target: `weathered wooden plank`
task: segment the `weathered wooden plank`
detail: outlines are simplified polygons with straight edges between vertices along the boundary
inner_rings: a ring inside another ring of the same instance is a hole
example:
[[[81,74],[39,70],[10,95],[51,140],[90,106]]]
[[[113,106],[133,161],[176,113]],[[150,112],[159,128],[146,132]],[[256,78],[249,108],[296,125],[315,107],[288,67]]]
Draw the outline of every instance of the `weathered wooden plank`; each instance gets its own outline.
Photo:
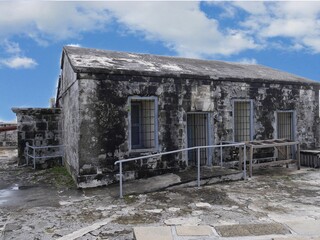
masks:
[[[253,168],[257,168],[267,166],[274,166],[283,165],[291,163],[295,163],[298,161],[294,159],[289,159],[287,160],[282,160],[269,162],[256,164],[253,164]]]
[[[252,145],[249,143],[248,142],[248,146],[252,146],[254,148],[264,148],[271,147],[269,148],[273,147],[286,146],[296,145],[300,143],[298,142],[287,142],[285,143],[276,143],[261,145]]]

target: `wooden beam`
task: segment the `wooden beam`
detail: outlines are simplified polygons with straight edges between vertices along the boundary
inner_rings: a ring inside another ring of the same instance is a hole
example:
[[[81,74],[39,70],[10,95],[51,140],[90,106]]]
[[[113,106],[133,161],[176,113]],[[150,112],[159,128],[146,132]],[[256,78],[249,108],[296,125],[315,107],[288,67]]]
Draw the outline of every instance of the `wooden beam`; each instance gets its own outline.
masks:
[[[269,162],[256,164],[253,165],[254,168],[259,167],[270,166],[285,165],[283,164],[295,163],[298,161],[294,159],[289,159],[287,160],[282,160]]]

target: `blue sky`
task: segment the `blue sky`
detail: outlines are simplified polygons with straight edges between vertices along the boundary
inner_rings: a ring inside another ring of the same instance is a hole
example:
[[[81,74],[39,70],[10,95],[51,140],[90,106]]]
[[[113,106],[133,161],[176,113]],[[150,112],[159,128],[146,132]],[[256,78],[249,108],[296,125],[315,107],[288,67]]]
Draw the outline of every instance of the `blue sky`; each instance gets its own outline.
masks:
[[[155,54],[239,62],[247,64],[261,64],[315,80],[320,82],[320,2],[275,1],[265,2],[216,1],[202,2],[195,1],[163,2],[149,1],[127,2],[105,1],[93,2],[79,1],[0,1],[0,121],[14,121],[16,116],[11,111],[11,107],[48,107],[50,98],[55,97],[57,80],[60,72],[60,60],[63,45],[74,45],[84,47]]]

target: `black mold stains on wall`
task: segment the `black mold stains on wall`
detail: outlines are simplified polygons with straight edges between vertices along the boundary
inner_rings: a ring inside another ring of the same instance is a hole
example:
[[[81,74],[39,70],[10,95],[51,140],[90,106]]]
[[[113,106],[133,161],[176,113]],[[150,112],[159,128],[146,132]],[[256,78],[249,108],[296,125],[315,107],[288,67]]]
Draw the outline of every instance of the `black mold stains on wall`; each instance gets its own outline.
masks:
[[[97,125],[99,134],[99,141],[101,144],[101,146],[110,157],[114,157],[116,150],[119,150],[119,146],[125,142],[126,138],[126,120],[128,113],[125,108],[127,101],[127,96],[122,96],[121,92],[122,92],[121,86],[118,82],[112,81],[99,81],[97,85],[98,93],[98,101],[95,105],[95,114],[97,118]]]
[[[237,99],[253,100],[253,119],[254,139],[270,139],[275,137],[276,126],[275,111],[284,110],[296,110],[298,135],[301,127],[301,119],[305,117],[307,113],[303,108],[312,109],[312,120],[307,121],[306,132],[315,127],[312,121],[317,118],[313,105],[308,99],[314,97],[313,90],[307,90],[302,86],[295,86],[288,84],[282,84],[238,81],[223,81],[161,77],[121,75],[105,75],[105,79],[93,80],[83,80],[80,92],[81,125],[80,130],[80,137],[81,141],[80,148],[79,164],[80,170],[78,180],[88,182],[94,180],[103,185],[116,181],[116,176],[118,169],[113,163],[120,159],[135,157],[152,154],[158,150],[162,152],[179,149],[187,147],[187,114],[193,112],[207,113],[209,117],[211,144],[218,144],[222,141],[233,141],[233,101]],[[149,149],[131,149],[129,145],[129,118],[130,114],[129,97],[156,97],[158,104],[158,115],[156,119],[158,126],[157,133],[159,148]],[[126,179],[149,176],[179,170],[186,167],[187,155],[182,153],[147,159],[124,164],[124,170],[126,174]],[[299,140],[308,142],[303,146],[307,147],[315,145],[314,135],[307,134]],[[225,161],[235,161],[238,155],[237,150],[233,149],[225,153]]]

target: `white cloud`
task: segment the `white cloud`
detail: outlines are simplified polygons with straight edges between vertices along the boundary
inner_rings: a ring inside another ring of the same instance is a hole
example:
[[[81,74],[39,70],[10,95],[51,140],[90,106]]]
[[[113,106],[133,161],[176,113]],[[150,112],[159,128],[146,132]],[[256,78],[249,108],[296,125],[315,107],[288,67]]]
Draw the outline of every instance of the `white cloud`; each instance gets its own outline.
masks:
[[[233,29],[226,29],[224,33],[219,30],[219,23],[214,19],[209,19],[200,8],[199,2],[108,2],[107,5],[109,10],[119,23],[125,25],[127,30],[138,34],[142,34],[146,39],[162,41],[165,45],[178,53],[179,55],[192,57],[197,56],[228,55],[238,53],[247,49],[253,49],[257,47],[253,40],[245,34]]]
[[[77,47],[81,47],[81,45],[79,44],[69,43],[71,44],[67,44],[67,46]]]
[[[239,8],[241,8],[246,11],[254,15],[263,15],[267,14],[267,9],[263,1],[235,1],[234,0],[233,5]]]
[[[77,37],[81,34],[79,33],[104,29],[109,19],[106,9],[103,2],[77,2],[43,1],[0,1],[0,37],[6,37],[18,34],[27,36],[35,40],[39,43],[45,45],[52,41],[57,41]]]
[[[9,40],[6,39],[0,44],[6,53],[13,54],[19,54],[21,51],[20,47],[18,43],[9,41]]]
[[[269,25],[261,31],[261,35],[267,37],[275,37],[280,36],[297,38],[295,37],[302,37],[307,35],[310,33],[310,29],[314,29],[314,21],[311,19],[278,19],[271,21]]]
[[[245,64],[251,64],[249,65],[254,64],[258,64],[257,60],[253,58],[243,58],[237,61],[240,63]]]
[[[285,1],[275,2],[234,2],[230,4],[245,11],[249,14],[240,24],[240,26],[248,31],[251,36],[256,36],[256,40],[264,43],[266,47],[275,46],[273,38],[282,38],[286,40],[282,48],[300,50],[304,49],[313,51],[315,53],[320,53],[320,41],[318,40],[320,37],[320,2],[312,1],[303,1],[299,2],[295,1]]]
[[[38,65],[36,61],[30,58],[26,57],[22,57],[16,56],[18,57],[13,57],[9,59],[4,59],[0,60],[0,64],[10,68],[18,69],[23,68],[33,68]]]
[[[23,52],[20,47],[19,43],[10,41],[8,39],[4,39],[2,42],[0,39],[0,46],[3,50],[4,51],[0,51],[1,55],[0,56],[0,67],[3,66],[10,68],[16,69],[27,68],[33,68],[38,65],[37,64],[35,60],[31,58],[24,56]]]
[[[7,38],[18,34],[31,38],[41,45],[47,45],[51,42],[75,38],[81,38],[81,34],[90,32],[107,30],[110,23],[115,21],[121,24],[129,34],[138,34],[145,37],[148,41],[160,41],[167,47],[175,51],[180,55],[185,56],[198,56],[229,55],[237,53],[247,49],[253,49],[257,47],[252,38],[234,29],[225,29],[223,33],[219,28],[219,23],[214,19],[208,18],[205,13],[201,11],[199,2],[162,2],[158,1],[146,2],[117,2],[107,1],[95,2],[25,1],[0,2],[0,36]]]
[[[181,56],[196,57],[211,57],[228,56],[252,49],[275,48],[299,51],[306,49],[320,53],[320,2],[302,2],[252,1],[208,2],[208,7],[225,9],[215,17],[214,12],[207,15],[201,9],[201,3],[194,1],[135,1],[124,2],[120,1],[99,1],[95,2],[79,1],[0,1],[0,41],[17,35],[31,38],[39,44],[44,45],[63,40],[78,41],[83,33],[88,33],[98,31],[107,31],[113,22],[117,22],[126,33],[142,36],[149,41],[161,41],[166,46]],[[8,41],[6,47],[2,46],[12,57],[29,59],[22,56],[20,46],[13,42]],[[226,26],[218,21],[227,19],[235,22]],[[278,38],[283,38],[288,41],[278,41]],[[36,66],[30,62],[30,66]]]
[[[312,50],[318,53],[320,53],[320,36],[308,36],[303,39],[303,43],[313,48],[312,49]]]

